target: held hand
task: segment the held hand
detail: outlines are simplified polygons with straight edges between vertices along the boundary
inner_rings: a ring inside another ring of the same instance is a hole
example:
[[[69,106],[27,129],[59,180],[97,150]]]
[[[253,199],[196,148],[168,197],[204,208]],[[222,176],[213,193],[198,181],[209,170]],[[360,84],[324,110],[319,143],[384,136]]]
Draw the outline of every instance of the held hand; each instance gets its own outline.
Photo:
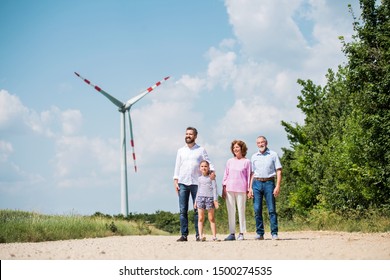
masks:
[[[216,176],[215,172],[213,171],[211,171],[210,174],[211,175],[209,175],[211,180],[215,180]]]
[[[178,184],[176,183],[174,183],[175,190],[177,194],[178,196],[179,194],[180,188]]]
[[[226,199],[226,185],[223,185],[222,194],[222,198],[225,199]]]
[[[252,199],[253,197],[253,191],[254,190],[250,189],[249,190],[247,193],[247,195],[248,199]]]
[[[217,210],[219,208],[219,204],[218,201],[214,201],[214,205]]]

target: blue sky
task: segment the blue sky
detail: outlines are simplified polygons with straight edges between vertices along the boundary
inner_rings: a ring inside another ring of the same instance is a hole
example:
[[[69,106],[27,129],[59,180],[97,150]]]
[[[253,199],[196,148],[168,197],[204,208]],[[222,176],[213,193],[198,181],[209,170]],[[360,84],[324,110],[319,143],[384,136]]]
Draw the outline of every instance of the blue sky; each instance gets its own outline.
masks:
[[[128,151],[129,211],[135,213],[153,213],[158,210],[178,212],[178,201],[174,190],[172,177],[177,148],[184,145],[185,127],[194,126],[199,129],[198,143],[206,148],[216,168],[217,182],[220,188],[226,160],[231,157],[230,144],[233,139],[245,140],[249,148],[249,155],[256,151],[255,139],[259,135],[267,136],[270,148],[281,154],[281,148],[290,146],[280,121],[303,123],[303,116],[296,107],[301,88],[296,82],[298,78],[312,80],[317,84],[324,85],[327,68],[335,69],[346,61],[338,37],[351,38],[353,20],[346,5],[352,4],[355,14],[359,14],[359,1],[319,0],[216,0],[191,1],[169,0],[123,1],[62,0],[56,1],[0,0],[0,178],[0,209],[17,209],[52,214],[92,214],[98,211],[109,214],[120,214],[120,115],[113,104],[74,75],[75,70],[118,99],[126,101],[168,75],[172,78],[131,107],[138,171],[134,174],[130,148]]]

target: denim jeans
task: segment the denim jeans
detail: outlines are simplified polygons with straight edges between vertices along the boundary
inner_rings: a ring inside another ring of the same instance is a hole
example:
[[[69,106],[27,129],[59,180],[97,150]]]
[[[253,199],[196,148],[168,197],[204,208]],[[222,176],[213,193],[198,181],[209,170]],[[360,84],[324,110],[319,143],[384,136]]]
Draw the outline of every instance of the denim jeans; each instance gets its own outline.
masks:
[[[254,180],[252,187],[254,195],[254,207],[256,226],[256,233],[262,236],[264,235],[264,226],[262,213],[263,201],[264,196],[268,210],[270,222],[271,235],[278,234],[278,226],[277,215],[276,211],[275,198],[273,192],[275,185],[274,181],[269,181],[263,182]]]
[[[180,220],[181,234],[184,236],[188,236],[189,232],[188,227],[188,214],[189,200],[190,194],[192,198],[193,206],[195,201],[198,187],[197,185],[189,185],[179,184],[179,200],[180,216]],[[198,227],[198,213],[197,209],[194,209],[194,221],[196,236],[199,236]]]

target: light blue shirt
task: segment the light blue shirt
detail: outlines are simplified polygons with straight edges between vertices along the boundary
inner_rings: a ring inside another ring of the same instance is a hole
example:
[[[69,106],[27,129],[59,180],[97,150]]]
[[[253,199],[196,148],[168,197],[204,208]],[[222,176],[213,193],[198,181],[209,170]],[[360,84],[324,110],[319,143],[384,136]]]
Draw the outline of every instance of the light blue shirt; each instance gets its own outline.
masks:
[[[275,177],[276,175],[276,170],[281,169],[282,167],[280,160],[276,152],[272,151],[267,148],[263,155],[259,150],[257,153],[253,154],[251,158],[253,177],[258,178],[266,178]]]
[[[198,184],[197,197],[199,196],[208,197],[212,197],[214,201],[217,201],[218,199],[216,180],[211,180],[209,176],[205,176],[201,175],[198,179]]]
[[[214,167],[211,163],[208,155],[205,149],[197,144],[190,148],[186,145],[178,150],[176,160],[174,174],[173,179],[178,179],[178,183],[186,185],[198,185],[198,179],[201,174],[199,166],[201,161],[204,160],[208,161],[210,165],[210,170],[214,171]]]

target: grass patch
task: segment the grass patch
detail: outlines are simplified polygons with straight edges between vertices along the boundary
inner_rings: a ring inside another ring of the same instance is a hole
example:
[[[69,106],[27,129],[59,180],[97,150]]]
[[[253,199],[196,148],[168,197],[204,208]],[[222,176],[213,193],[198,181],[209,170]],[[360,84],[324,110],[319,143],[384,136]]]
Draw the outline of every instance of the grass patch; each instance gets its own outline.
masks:
[[[134,235],[180,235],[180,229],[179,214],[161,211],[151,214],[131,214],[126,218],[122,215],[115,216],[105,215],[98,212],[91,216],[84,216],[72,214],[64,216],[50,215],[45,215],[33,212],[5,210],[0,210],[0,243],[23,242],[35,242],[102,237]],[[330,212],[323,209],[313,209],[306,215],[287,215],[282,211],[278,214],[279,232],[288,231],[321,230],[352,232],[390,232],[390,206],[389,209],[369,209],[351,210],[341,213]],[[216,210],[217,235],[223,235],[228,234],[228,220],[225,202],[220,198],[220,208]],[[247,232],[255,232],[255,222],[253,208],[253,200],[248,200],[246,210]],[[194,213],[192,209],[188,214],[190,235],[195,235],[194,226]],[[263,213],[265,232],[270,232],[268,212],[265,206]],[[210,225],[206,218],[204,225],[205,233],[211,234]],[[236,219],[237,225],[235,232],[239,232],[238,219]]]
[[[103,237],[113,236],[138,235],[156,234],[157,235],[166,235],[167,233],[152,226],[142,221],[131,221],[121,218],[115,218],[108,216],[97,215],[91,216],[71,215],[67,216],[53,215],[44,215],[34,212],[30,212],[7,210],[0,210],[0,243],[21,242],[36,242],[75,239]]]
[[[329,231],[358,232],[370,233],[377,232],[390,232],[390,207],[385,208],[350,210],[340,213],[333,212],[322,209],[313,209],[306,215],[302,215],[286,213],[282,211],[278,212],[278,216],[279,232],[288,231],[320,230]],[[219,199],[220,207],[216,211],[217,234],[228,234],[228,224],[225,200]],[[248,200],[246,207],[246,216],[247,232],[256,232],[255,221],[253,207],[253,200]],[[270,232],[268,210],[264,204],[263,211],[263,215],[265,230],[266,233]],[[205,233],[211,233],[209,222],[205,219]],[[236,212],[236,232],[239,232],[238,215]]]

